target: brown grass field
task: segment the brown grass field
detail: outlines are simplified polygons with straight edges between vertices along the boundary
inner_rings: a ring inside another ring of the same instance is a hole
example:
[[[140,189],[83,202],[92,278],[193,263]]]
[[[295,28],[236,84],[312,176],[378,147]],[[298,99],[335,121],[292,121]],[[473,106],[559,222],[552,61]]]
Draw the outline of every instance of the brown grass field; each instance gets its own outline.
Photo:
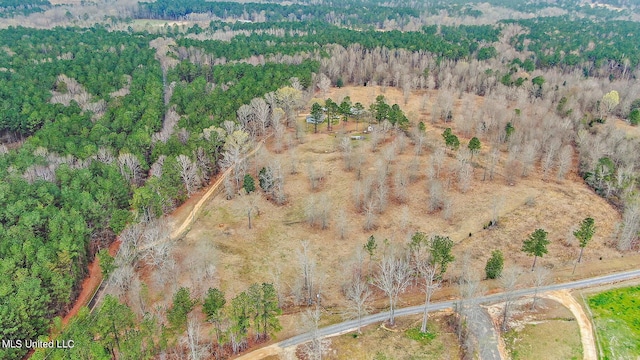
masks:
[[[344,172],[341,153],[336,149],[336,134],[326,132],[326,124],[317,135],[309,128],[304,142],[291,151],[274,154],[272,142],[267,142],[265,158],[277,158],[287,170],[293,153],[298,161],[299,173],[292,175],[286,170],[285,187],[288,198],[286,205],[278,206],[263,198],[257,201],[258,214],[253,220],[253,228],[248,230],[246,213],[242,199],[226,200],[220,194],[207,203],[188,233],[176,244],[174,254],[177,264],[178,281],[161,287],[152,286],[151,291],[156,304],[167,304],[178,286],[188,286],[201,292],[210,287],[219,287],[230,298],[255,282],[273,282],[275,272],[280,272],[281,291],[288,296],[298,275],[298,252],[301,240],[309,240],[315,257],[322,304],[330,315],[324,321],[328,323],[340,322],[345,301],[341,288],[347,278],[345,271],[356,250],[362,247],[368,237],[373,234],[378,241],[380,251],[383,238],[401,245],[416,231],[449,236],[455,243],[453,251],[458,260],[468,255],[478,275],[484,276],[484,266],[492,250],[501,249],[505,255],[505,266],[530,267],[533,259],[521,252],[522,241],[536,228],[543,228],[549,232],[549,253],[538,261],[538,266],[545,266],[553,271],[553,281],[558,282],[631,268],[640,260],[638,254],[620,253],[610,244],[620,217],[616,209],[588,188],[573,169],[565,181],[543,180],[539,169],[509,185],[502,175],[504,169],[499,165],[494,181],[482,181],[484,156],[489,150],[484,145],[480,155],[474,160],[474,178],[470,190],[463,194],[457,188],[454,181],[447,192],[454,202],[452,218],[445,220],[440,212],[429,213],[427,207],[428,191],[425,166],[434,146],[442,142],[443,124],[430,125],[430,112],[419,110],[422,94],[414,94],[404,106],[400,90],[389,88],[383,93],[390,103],[398,102],[413,123],[424,121],[427,126],[428,148],[418,159],[421,165],[420,179],[409,186],[410,198],[406,204],[399,204],[390,199],[388,209],[377,217],[377,228],[372,231],[363,231],[364,216],[354,208],[352,190],[357,181],[355,172]],[[328,230],[311,227],[304,220],[304,206],[309,196],[326,195],[335,211]],[[579,250],[576,243],[567,245],[573,227],[587,216],[594,217],[597,230],[573,276],[571,273]],[[380,88],[355,88],[332,89],[329,95],[337,102],[347,95],[367,106],[382,92]],[[195,282],[190,274],[193,264],[203,259],[216,265],[216,280],[206,284]],[[362,168],[363,177],[376,172],[375,159],[392,140],[389,134],[383,148],[374,154],[368,148],[369,140],[353,142],[355,146],[365,147],[366,160]],[[301,331],[298,327],[297,307],[288,307],[282,319],[285,328],[277,337],[285,338]],[[324,172],[325,177],[318,190],[312,191],[306,173],[308,161]],[[396,157],[392,165],[391,180],[395,169],[403,168],[414,158],[413,145],[409,144],[405,152]],[[496,199],[502,199],[499,226],[489,229],[482,229],[491,217],[491,207]],[[337,232],[335,214],[342,208],[348,219],[347,237],[342,241]],[[198,199],[196,195],[173,214],[173,223],[180,223]],[[421,303],[423,296],[415,288],[400,299],[399,306]],[[446,287],[435,294],[435,301],[458,295],[454,287]],[[376,293],[375,307],[381,310],[386,306],[382,293]],[[458,270],[455,262],[445,276],[446,280],[456,279]],[[489,291],[496,291],[499,285],[487,280]],[[343,131],[354,131],[355,125],[351,120]],[[249,171],[257,179],[255,165],[250,163]],[[446,163],[455,163],[455,155],[447,156]],[[334,130],[342,130],[343,124],[334,125]],[[478,105],[483,99],[476,97],[472,100]],[[464,147],[469,139],[461,139]]]

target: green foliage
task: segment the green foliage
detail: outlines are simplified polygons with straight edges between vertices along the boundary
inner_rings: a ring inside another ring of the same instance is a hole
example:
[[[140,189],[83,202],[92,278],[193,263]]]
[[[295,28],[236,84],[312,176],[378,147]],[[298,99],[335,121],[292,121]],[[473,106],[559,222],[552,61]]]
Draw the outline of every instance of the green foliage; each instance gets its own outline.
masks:
[[[486,279],[495,279],[501,276],[502,271],[504,266],[504,258],[502,252],[499,250],[494,250],[491,255],[486,264],[485,269]]]
[[[245,174],[243,182],[243,188],[246,192],[247,194],[252,192],[255,191],[255,181],[253,177],[249,174]]]
[[[548,233],[542,229],[537,229],[523,242],[523,246],[521,250],[530,256],[534,256],[534,260],[533,267],[535,266],[535,260],[538,257],[542,257],[548,252],[547,247],[549,241],[547,238]]]
[[[377,244],[375,239],[373,235],[371,235],[368,239],[364,246],[365,251],[369,254],[370,258],[373,258],[374,253],[377,248]]]
[[[425,332],[421,332],[419,326],[414,328],[407,329],[405,333],[408,338],[419,342],[423,344],[428,344],[429,342],[437,337],[437,333],[429,331]]]
[[[446,128],[442,135],[445,141],[445,145],[449,148],[453,150],[457,150],[459,148],[460,144],[458,137],[452,133],[451,128]]]
[[[477,54],[477,59],[481,61],[486,60],[493,58],[497,56],[497,50],[492,46],[487,46],[489,47],[484,47],[479,50]]]
[[[427,132],[426,131],[426,127],[425,123],[421,121],[420,123],[419,121],[418,127],[419,131],[423,133]]]
[[[187,321],[187,316],[193,309],[197,302],[195,299],[191,299],[190,290],[182,286],[174,295],[171,308],[167,312],[167,319],[174,332],[181,332],[185,328]]]
[[[515,129],[511,122],[508,122],[505,127],[505,131],[506,137],[505,135],[505,140],[508,141],[511,136],[515,130]]]
[[[639,123],[640,125],[640,109],[636,108],[631,111],[628,116],[629,122],[632,126],[638,126]]]
[[[638,319],[638,304],[640,304],[640,286],[612,290],[593,296],[588,299],[589,306],[593,312],[599,341],[603,351],[601,355],[603,359],[631,358],[637,358],[640,354],[640,322]]]
[[[480,140],[476,137],[474,137],[469,141],[468,146],[468,148],[471,152],[473,154],[477,154],[481,148],[481,144]]]
[[[545,81],[544,77],[540,75],[535,77],[531,80],[534,86],[535,85],[539,87],[542,87],[545,82]]]
[[[344,87],[344,79],[343,81],[342,77],[339,77],[336,81],[336,86],[337,88],[341,88]]]
[[[439,270],[439,275],[442,276],[446,271],[449,263],[451,263],[455,258],[451,253],[452,248],[454,244],[452,240],[448,237],[436,235],[430,238],[430,245],[431,261]]]
[[[108,249],[101,249],[97,254],[102,275],[105,279],[109,276],[116,267],[114,263],[114,259],[109,253]]]
[[[596,229],[593,218],[587,217],[581,221],[579,228],[572,233],[579,241],[579,245],[582,249],[589,243],[592,238],[594,234]]]
[[[209,288],[205,297],[202,308],[203,312],[206,316],[207,321],[212,322],[219,322],[221,319],[221,312],[226,302],[224,293],[216,288]]]

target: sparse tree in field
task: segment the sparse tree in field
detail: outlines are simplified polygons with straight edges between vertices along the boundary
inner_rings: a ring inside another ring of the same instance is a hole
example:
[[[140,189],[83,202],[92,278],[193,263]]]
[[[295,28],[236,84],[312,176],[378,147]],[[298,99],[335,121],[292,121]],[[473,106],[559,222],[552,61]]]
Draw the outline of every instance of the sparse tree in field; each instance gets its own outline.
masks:
[[[486,264],[485,269],[486,279],[495,279],[500,277],[504,266],[504,258],[502,252],[499,250],[494,250],[491,255]]]
[[[370,200],[364,204],[364,208],[365,222],[363,228],[366,231],[372,230],[377,227],[376,226],[376,215],[375,213],[377,208],[375,202],[372,200]]]
[[[444,200],[444,195],[441,183],[437,180],[434,180],[429,183],[429,191],[428,208],[430,212],[436,211],[442,208]]]
[[[480,140],[476,137],[474,137],[469,141],[468,145],[468,149],[470,150],[473,160],[473,156],[477,154],[480,150],[481,148],[481,144]]]
[[[446,147],[452,150],[456,150],[460,147],[460,142],[458,138],[455,134],[452,133],[451,128],[446,128],[442,135],[445,141],[445,143]]]
[[[310,159],[307,163],[307,174],[310,182],[311,188],[312,190],[316,190],[321,182],[324,178],[324,175],[322,171],[315,166],[315,162],[311,160]]]
[[[504,196],[497,196],[493,198],[491,206],[491,215],[492,217],[490,223],[491,226],[497,226],[499,222],[499,217],[500,213],[504,207],[505,200]]]
[[[223,188],[225,195],[225,199],[229,200],[233,199],[235,195],[235,188],[233,183],[230,177],[229,176],[225,176],[223,182]]]
[[[252,230],[252,214],[256,211],[259,215],[259,210],[257,205],[261,195],[259,192],[255,192],[249,193],[245,191],[241,199],[242,204],[243,208],[247,215],[248,221],[248,228]]]
[[[305,214],[308,224],[312,226],[317,226],[323,230],[328,229],[331,215],[331,203],[329,199],[326,195],[323,195],[318,198],[314,196],[310,196],[307,201],[305,208]]]
[[[356,274],[346,288],[346,298],[348,302],[347,310],[345,315],[349,318],[356,318],[358,321],[358,325],[357,329],[358,333],[361,333],[361,321],[362,317],[368,314],[370,310],[370,306],[369,304],[372,296],[372,292],[367,283],[360,274]]]
[[[515,290],[519,282],[520,277],[522,274],[522,270],[519,268],[514,266],[506,269],[503,274],[500,278],[500,283],[503,289],[504,295],[504,304],[502,325],[501,328],[503,332],[507,331],[508,327],[508,323],[509,315],[510,308],[515,298],[514,290]]]
[[[542,229],[536,229],[523,243],[522,251],[526,253],[530,256],[534,256],[534,260],[531,271],[533,271],[536,263],[537,257],[542,257],[548,252],[547,247],[549,241],[547,238],[548,233]]]
[[[404,170],[400,170],[396,172],[394,179],[394,193],[396,200],[400,203],[404,203],[408,201],[409,197],[408,187],[409,185],[409,180]]]
[[[316,267],[316,263],[312,256],[310,247],[310,243],[307,239],[301,242],[301,246],[298,252],[298,260],[300,268],[300,272],[302,283],[302,294],[308,306],[310,306],[313,302],[315,291],[314,285]]]
[[[458,169],[458,182],[459,188],[462,193],[466,193],[470,188],[473,177],[473,168],[470,163],[465,163]]]
[[[583,219],[578,229],[572,233],[577,238],[579,242],[580,250],[578,261],[578,263],[581,262],[582,255],[584,249],[591,240],[594,234],[596,229],[594,219],[590,217],[586,217],[588,218]]]
[[[318,133],[318,124],[321,123],[324,116],[324,113],[322,107],[319,103],[315,102],[314,103],[311,108],[311,112],[310,114],[312,121],[313,119],[314,127],[314,133]]]
[[[243,182],[243,188],[247,194],[248,194],[255,191],[255,181],[253,177],[249,174],[245,174]]]
[[[433,153],[431,158],[435,171],[435,176],[436,178],[440,176],[440,173],[444,165],[444,162],[446,154],[445,148],[441,146],[437,146]]]
[[[377,243],[374,236],[372,234],[367,240],[363,247],[369,256],[369,264],[371,264],[373,260],[373,257],[377,248]]]
[[[454,243],[447,237],[438,236],[438,235],[428,238],[426,234],[421,232],[416,232],[411,239],[410,245],[411,255],[415,272],[421,280],[424,287],[425,298],[425,302],[421,327],[421,332],[425,333],[427,329],[428,311],[432,295],[440,286],[443,276],[449,263],[455,259],[451,254],[451,249]]]
[[[404,292],[411,282],[411,267],[405,255],[399,251],[395,251],[391,250],[384,254],[379,265],[379,270],[374,278],[373,283],[376,287],[380,288],[388,297],[390,309],[389,314],[389,325],[395,326],[395,310],[399,295]]]
[[[378,182],[375,192],[375,198],[377,206],[377,211],[380,215],[386,210],[387,204],[388,194],[389,190],[386,181],[381,181],[383,182]]]
[[[497,148],[493,148],[489,154],[488,165],[485,169],[485,174],[484,172],[483,180],[486,180],[487,170],[488,174],[489,180],[493,180],[496,167],[499,161],[500,156],[500,152]]]
[[[335,222],[336,229],[340,238],[340,239],[344,240],[347,234],[348,230],[348,219],[346,214],[343,208],[340,208],[336,216],[336,224]]]
[[[538,291],[540,287],[546,285],[548,281],[551,274],[549,270],[544,267],[537,267],[533,273],[533,285],[535,289],[534,294],[531,305],[531,310],[535,309],[535,305],[538,297]]]

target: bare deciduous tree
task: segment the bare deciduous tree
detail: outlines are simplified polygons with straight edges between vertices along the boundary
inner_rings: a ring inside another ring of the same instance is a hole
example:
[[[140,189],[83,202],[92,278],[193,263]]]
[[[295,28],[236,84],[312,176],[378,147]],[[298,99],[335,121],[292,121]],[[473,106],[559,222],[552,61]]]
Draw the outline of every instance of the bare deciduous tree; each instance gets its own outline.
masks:
[[[564,179],[572,164],[573,160],[573,147],[570,145],[565,145],[561,150],[558,157],[557,166],[557,178],[560,180]]]
[[[259,126],[261,135],[266,133],[266,129],[269,123],[269,113],[270,111],[269,106],[265,100],[261,98],[254,98],[250,104],[255,121]]]
[[[345,314],[346,318],[356,318],[358,321],[358,326],[357,331],[361,334],[361,321],[362,317],[368,314],[370,310],[370,305],[369,305],[372,295],[372,293],[366,281],[362,277],[362,275],[356,275],[348,285],[346,289],[345,294],[348,304]]]
[[[519,282],[519,280],[523,272],[522,269],[514,266],[508,268],[504,270],[500,279],[500,283],[503,289],[504,295],[504,304],[502,324],[501,328],[503,332],[507,331],[508,327],[509,311],[512,304],[515,298],[514,290],[515,290]]]
[[[141,181],[142,177],[142,169],[140,163],[138,159],[135,155],[128,153],[121,153],[118,157],[118,165],[121,173],[124,178],[129,182],[133,184],[137,184]]]
[[[323,355],[329,350],[330,340],[323,338],[319,332],[319,327],[321,316],[320,308],[316,307],[314,310],[308,309],[304,315],[303,320],[306,330],[312,333],[312,339],[301,347],[306,359],[313,360],[321,360]]]
[[[617,248],[622,251],[626,251],[632,248],[638,238],[638,233],[640,230],[640,206],[629,201],[624,211],[621,227],[621,230],[618,236]]]
[[[391,326],[395,325],[395,310],[399,295],[404,292],[411,282],[411,277],[412,271],[406,256],[400,251],[394,251],[394,249],[390,249],[383,256],[379,265],[378,272],[374,278],[373,283],[376,287],[380,288],[388,297],[390,309],[389,312],[389,323]]]
[[[307,239],[300,242],[300,248],[298,251],[298,258],[301,280],[302,285],[301,289],[303,298],[309,307],[313,302],[316,292],[314,287],[315,285],[314,281],[315,279],[316,263],[312,256],[310,247],[310,243]]]
[[[337,232],[340,237],[340,239],[344,240],[347,234],[349,229],[348,220],[347,216],[343,208],[340,208],[336,216],[336,224],[335,222],[336,230]]]
[[[190,158],[185,155],[180,155],[176,158],[179,168],[180,176],[184,184],[186,189],[189,196],[198,190],[201,181],[198,175],[196,164],[192,162]]]
[[[535,309],[535,305],[538,297],[538,289],[542,286],[546,285],[549,280],[549,276],[551,275],[550,271],[544,267],[540,266],[535,269],[533,273],[532,284],[534,286],[535,290],[532,301],[531,306],[531,310]]]

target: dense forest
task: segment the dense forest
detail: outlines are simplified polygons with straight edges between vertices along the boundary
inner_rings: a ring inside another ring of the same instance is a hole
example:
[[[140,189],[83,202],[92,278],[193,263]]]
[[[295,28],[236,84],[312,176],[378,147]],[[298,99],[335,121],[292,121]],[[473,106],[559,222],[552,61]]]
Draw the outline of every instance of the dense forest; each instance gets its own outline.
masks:
[[[188,19],[191,13],[211,14],[209,26],[165,27],[157,31],[115,31],[99,24],[89,28],[70,27],[45,30],[14,26],[0,31],[0,272],[5,275],[0,280],[0,339],[35,339],[52,331],[52,319],[67,312],[75,298],[90,261],[125,229],[141,221],[149,221],[172,211],[217,173],[236,124],[257,123],[256,118],[241,118],[243,106],[266,104],[270,116],[281,107],[288,118],[298,104],[289,104],[286,95],[312,94],[320,86],[387,84],[406,89],[446,89],[463,71],[476,72],[457,84],[472,94],[485,95],[492,91],[519,94],[532,101],[550,101],[560,119],[571,119],[584,144],[610,141],[620,148],[633,149],[633,144],[595,128],[612,114],[636,124],[640,121],[640,94],[630,92],[622,98],[604,97],[596,89],[579,99],[563,87],[561,76],[607,84],[635,79],[640,61],[640,23],[617,18],[638,11],[625,1],[608,1],[615,6],[627,6],[620,12],[567,0],[554,3],[560,9],[586,14],[503,20],[494,24],[449,26],[419,22],[422,15],[446,11],[452,16],[478,18],[483,15],[474,2],[416,2],[346,1],[339,4],[312,1],[293,4],[216,2],[159,0],[139,3],[135,19]],[[109,297],[98,312],[83,311],[65,332],[91,342],[91,334],[102,334],[101,340],[80,356],[146,358],[170,346],[172,333],[186,330],[185,313],[168,330],[151,318],[138,321],[128,307]],[[591,157],[581,153],[581,175],[597,192],[625,210],[633,189],[634,161],[607,149]],[[47,0],[17,1],[0,0],[0,18],[43,11],[52,6]],[[481,1],[526,13],[549,7],[546,1]],[[246,291],[273,308],[270,283]],[[233,352],[248,345],[249,321],[236,314],[242,326],[239,343],[230,342]],[[393,104],[393,122],[407,132],[409,119]],[[266,337],[280,326],[256,323],[251,333]],[[415,21],[420,26],[410,31],[377,31],[392,21],[398,28]],[[241,297],[229,307],[240,312],[260,306]],[[0,358],[19,359],[27,353],[24,349],[0,349]],[[174,300],[174,307],[192,308],[197,300],[188,296]],[[122,329],[108,329],[109,319],[104,313],[116,318]],[[150,45],[163,41],[170,43],[162,52]],[[127,340],[114,346],[120,333]],[[595,17],[600,15],[612,20],[605,23]],[[247,20],[226,23],[226,18]],[[381,76],[372,59],[386,74]],[[230,34],[224,41],[215,35]],[[53,333],[61,331],[56,320]],[[354,65],[363,69],[355,76]],[[280,311],[270,307],[270,315]]]

